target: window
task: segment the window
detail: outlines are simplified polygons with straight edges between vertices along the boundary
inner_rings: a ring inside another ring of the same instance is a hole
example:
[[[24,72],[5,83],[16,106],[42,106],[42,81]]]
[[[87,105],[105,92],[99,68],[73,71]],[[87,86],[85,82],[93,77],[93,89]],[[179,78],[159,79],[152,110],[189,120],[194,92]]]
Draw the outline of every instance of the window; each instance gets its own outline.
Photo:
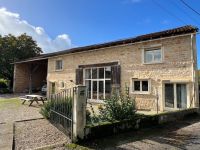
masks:
[[[61,89],[65,88],[65,82],[61,81],[59,82],[59,86]]]
[[[62,70],[63,68],[63,64],[62,60],[56,60],[55,70]]]
[[[51,82],[51,94],[55,94],[55,82]]]
[[[162,62],[162,55],[161,48],[157,48],[159,49],[154,49],[150,50],[148,49],[144,50],[144,63],[157,63]]]
[[[165,83],[165,107],[168,108],[183,109],[187,108],[187,84],[181,83]]]
[[[84,81],[86,88],[87,86],[88,98],[91,100],[102,100],[110,96],[111,90],[111,67],[109,66],[105,67],[96,67],[88,68],[84,69]]]
[[[147,80],[134,80],[133,78],[132,83],[132,92],[149,92],[149,81]]]

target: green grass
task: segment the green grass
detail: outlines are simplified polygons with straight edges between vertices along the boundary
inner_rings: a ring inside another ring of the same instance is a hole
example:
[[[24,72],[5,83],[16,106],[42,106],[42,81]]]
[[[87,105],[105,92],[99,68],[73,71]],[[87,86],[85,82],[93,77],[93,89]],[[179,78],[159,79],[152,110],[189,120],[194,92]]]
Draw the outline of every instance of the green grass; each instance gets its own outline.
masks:
[[[0,110],[3,109],[7,108],[8,107],[19,107],[21,105],[21,101],[17,98],[12,98],[8,99],[0,99]]]

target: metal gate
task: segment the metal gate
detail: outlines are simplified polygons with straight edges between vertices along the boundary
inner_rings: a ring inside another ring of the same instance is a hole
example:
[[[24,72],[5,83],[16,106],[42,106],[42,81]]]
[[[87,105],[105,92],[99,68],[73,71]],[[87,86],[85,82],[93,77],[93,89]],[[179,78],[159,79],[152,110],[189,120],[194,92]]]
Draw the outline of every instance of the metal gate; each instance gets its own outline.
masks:
[[[66,89],[59,93],[51,95],[51,99],[52,103],[50,110],[50,120],[56,127],[67,135],[72,139],[73,133],[73,111],[74,95],[76,88],[75,86],[74,88]]]

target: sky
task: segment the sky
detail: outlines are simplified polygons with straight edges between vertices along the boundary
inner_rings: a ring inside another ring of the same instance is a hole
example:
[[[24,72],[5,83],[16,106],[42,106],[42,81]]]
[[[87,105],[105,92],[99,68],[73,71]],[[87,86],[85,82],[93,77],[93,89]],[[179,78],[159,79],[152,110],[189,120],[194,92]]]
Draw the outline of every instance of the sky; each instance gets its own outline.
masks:
[[[63,50],[74,47],[95,44],[132,37],[139,35],[163,30],[173,28],[190,24],[195,26],[200,27],[200,16],[187,7],[179,0],[0,0],[0,34],[5,35],[10,33],[15,35],[19,35],[25,33],[33,37],[45,53]],[[200,13],[200,0],[183,0],[199,13]],[[197,48],[200,48],[200,38],[198,34],[197,39]],[[198,60],[198,65],[200,68],[200,60]],[[198,49],[198,59],[200,55],[200,53]]]

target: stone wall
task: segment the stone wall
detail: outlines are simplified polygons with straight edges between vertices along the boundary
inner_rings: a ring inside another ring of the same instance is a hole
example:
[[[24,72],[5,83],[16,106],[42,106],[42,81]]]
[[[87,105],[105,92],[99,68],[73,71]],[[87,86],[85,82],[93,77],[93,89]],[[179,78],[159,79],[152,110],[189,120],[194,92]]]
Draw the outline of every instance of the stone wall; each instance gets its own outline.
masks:
[[[130,131],[139,130],[147,128],[158,127],[162,127],[164,124],[172,122],[176,122],[178,120],[182,120],[185,118],[195,117],[199,117],[199,109],[193,108],[190,109],[177,111],[164,113],[152,115],[144,115],[137,118],[136,116],[134,120],[129,120],[110,122],[103,122],[98,124],[98,123],[94,125],[92,124],[86,125],[85,132],[85,140],[91,139],[102,138],[108,136],[115,135],[121,133]]]
[[[67,87],[71,87],[75,84],[69,80],[73,80],[75,83],[75,69],[77,69],[79,65],[83,65],[92,64],[112,62],[118,61],[121,66],[121,87],[123,92],[126,83],[129,85],[131,90],[131,78],[145,79],[149,79],[151,83],[150,90],[149,94],[135,94],[131,92],[130,96],[135,97],[136,105],[138,109],[157,110],[157,105],[156,92],[158,89],[158,109],[162,111],[164,109],[163,106],[163,81],[167,80],[171,82],[177,82],[183,81],[187,83],[191,89],[189,90],[190,100],[193,94],[192,86],[193,76],[193,65],[191,47],[191,36],[189,35],[182,36],[169,38],[149,41],[126,45],[99,49],[91,51],[84,52],[71,54],[67,54],[55,57],[49,58],[48,65],[48,88],[49,86],[49,82],[56,82],[57,88],[56,87],[57,92],[60,90],[58,84],[59,81],[64,81]],[[143,49],[149,47],[154,47],[157,46],[161,46],[163,53],[163,62],[158,64],[143,64],[142,56],[143,54]],[[55,60],[62,59],[64,65],[62,71],[55,71]]]
[[[27,64],[15,64],[14,67],[14,79],[13,92],[20,93],[18,92],[23,92],[25,89],[29,87],[29,69]]]

